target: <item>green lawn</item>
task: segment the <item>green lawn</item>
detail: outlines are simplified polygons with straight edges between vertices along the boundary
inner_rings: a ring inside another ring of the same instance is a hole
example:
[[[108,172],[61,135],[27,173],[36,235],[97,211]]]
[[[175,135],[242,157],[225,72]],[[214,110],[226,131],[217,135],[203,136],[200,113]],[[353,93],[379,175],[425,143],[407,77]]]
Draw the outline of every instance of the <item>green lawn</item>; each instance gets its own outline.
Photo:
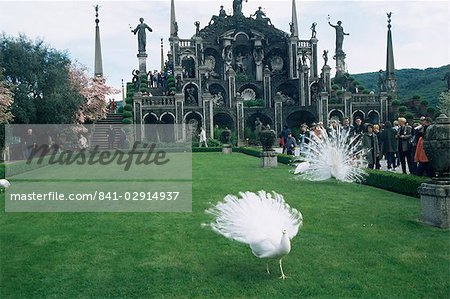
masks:
[[[216,153],[193,153],[193,213],[4,213],[4,194],[0,195],[1,298],[91,298],[194,297],[205,298],[228,297],[264,297],[268,298],[289,297],[356,297],[449,298],[450,232],[425,226],[419,222],[420,204],[418,199],[401,195],[362,185],[338,183],[333,180],[315,183],[293,179],[288,166],[281,165],[275,169],[260,169],[258,159],[241,154],[226,156]],[[212,219],[203,212],[209,206],[208,202],[217,202],[230,192],[272,190],[284,195],[287,202],[301,211],[304,217],[304,226],[292,243],[291,253],[284,260],[284,269],[289,278],[281,281],[276,261],[271,262],[272,275],[266,275],[264,261],[254,257],[248,247],[215,234],[199,224]]]

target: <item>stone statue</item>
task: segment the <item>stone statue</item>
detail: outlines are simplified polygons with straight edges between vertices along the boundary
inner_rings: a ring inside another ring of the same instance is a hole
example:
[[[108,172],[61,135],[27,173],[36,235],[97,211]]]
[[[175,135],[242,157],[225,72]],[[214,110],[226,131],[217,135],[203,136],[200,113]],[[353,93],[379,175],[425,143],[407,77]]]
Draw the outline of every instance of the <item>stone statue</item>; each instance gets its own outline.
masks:
[[[324,50],[323,53],[322,58],[323,56],[324,62],[324,66],[327,65],[328,59],[328,50]]]
[[[262,11],[262,7],[260,6],[259,6],[257,11],[253,14],[250,16],[255,16],[255,19],[259,21],[263,21],[268,23],[268,24],[272,25],[270,18],[267,18],[265,13]]]
[[[256,65],[261,65],[263,61],[264,57],[264,51],[262,47],[259,46],[254,48],[253,53],[254,60]]]
[[[236,16],[241,16],[243,15],[242,10],[242,4],[243,0],[233,0],[233,15]],[[246,2],[248,1],[246,0],[245,0]]]
[[[302,58],[301,56],[302,64],[303,66],[307,66],[306,57],[306,51],[302,51]]]
[[[152,32],[152,30],[148,25],[144,23],[144,19],[142,17],[138,20],[140,20],[140,24],[136,25],[138,26],[132,31],[136,36],[136,33],[138,33],[138,49],[139,53],[145,53],[146,51],[146,29]]]
[[[379,71],[378,79],[378,83],[379,91],[381,92],[386,91],[386,83],[385,79],[384,72],[381,68]]]
[[[227,15],[223,5],[221,5],[220,8],[219,15],[213,15],[208,25],[211,25],[211,23],[216,23],[216,22],[224,19],[229,15]]]
[[[328,23],[331,27],[335,28],[336,34],[336,48],[335,52],[336,54],[340,53],[344,53],[343,52],[342,48],[344,39],[344,35],[350,35],[349,33],[345,33],[343,27],[341,26],[342,22],[340,21],[337,22],[337,25],[332,25],[329,20]]]
[[[312,25],[310,29],[311,29],[312,33],[312,38],[316,38],[316,33],[317,35],[316,28],[317,23],[313,22],[315,23],[312,23]]]
[[[294,23],[291,22],[289,23],[291,36],[293,36],[295,34],[295,30]]]
[[[236,73],[241,74],[245,73],[244,58],[246,57],[241,53],[240,52],[236,58]]]
[[[141,79],[140,78],[140,74],[139,70],[133,70],[132,73],[133,76],[132,81],[135,91],[135,92],[139,92],[140,90]]]
[[[178,31],[179,27],[178,29],[178,24],[175,20],[173,23],[174,27],[174,36],[178,36]]]
[[[198,21],[197,20],[194,24],[196,28],[196,34],[194,35],[199,36],[200,32],[200,22]]]
[[[255,124],[255,133],[257,136],[261,132],[263,127],[263,123],[261,122],[259,117],[256,117]]]

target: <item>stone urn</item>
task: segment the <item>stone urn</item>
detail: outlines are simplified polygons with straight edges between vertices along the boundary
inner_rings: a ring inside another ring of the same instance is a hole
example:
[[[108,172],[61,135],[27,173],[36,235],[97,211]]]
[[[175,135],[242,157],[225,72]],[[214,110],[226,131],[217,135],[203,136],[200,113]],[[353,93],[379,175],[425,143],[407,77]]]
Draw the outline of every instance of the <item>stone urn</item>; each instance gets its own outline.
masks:
[[[440,180],[449,181],[450,169],[450,118],[443,114],[442,114],[436,119],[436,123],[432,125],[426,130],[426,134],[424,138],[423,146],[426,154],[433,168],[436,172],[437,176],[436,180]]]
[[[259,134],[259,139],[263,148],[263,151],[273,151],[273,146],[275,142],[276,138],[276,134],[275,131],[270,129],[271,128],[266,128],[266,129],[261,131]]]
[[[261,160],[260,167],[265,168],[277,167],[277,155],[275,151],[273,149],[273,145],[276,139],[276,134],[274,130],[271,130],[269,126],[266,127],[266,128],[259,133],[259,138],[262,145]]]
[[[431,164],[437,175],[431,181],[422,184],[418,189],[421,201],[421,219],[424,223],[442,228],[450,228],[450,179],[449,175],[450,171],[450,118],[443,114],[436,119],[436,123],[428,128],[425,135],[423,145],[426,154]]]
[[[220,140],[222,143],[222,153],[226,154],[230,154],[232,153],[231,136],[231,131],[227,128],[223,130],[220,136]]]

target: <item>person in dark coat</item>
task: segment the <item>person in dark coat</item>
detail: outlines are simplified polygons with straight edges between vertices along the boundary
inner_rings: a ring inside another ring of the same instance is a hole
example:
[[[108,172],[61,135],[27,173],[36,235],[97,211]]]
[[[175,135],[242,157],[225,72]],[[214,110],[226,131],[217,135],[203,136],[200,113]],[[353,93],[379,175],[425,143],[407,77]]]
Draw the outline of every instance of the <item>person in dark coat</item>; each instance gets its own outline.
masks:
[[[411,156],[411,146],[410,142],[412,134],[412,127],[408,125],[405,118],[398,118],[399,128],[397,137],[398,141],[398,151],[402,169],[402,173],[406,174],[406,161],[408,164],[408,169],[411,174],[413,168],[411,164],[413,163]]]
[[[385,124],[384,129],[380,134],[380,138],[382,153],[386,156],[388,171],[395,170],[395,153],[396,153],[398,149],[398,145],[396,137],[397,135],[397,131],[392,127],[392,123],[388,120]]]
[[[367,132],[363,134],[362,139],[362,146],[364,150],[365,148],[365,156],[368,163],[368,168],[373,169],[379,156],[379,148],[378,139],[376,135],[373,131],[373,125],[368,123],[367,128]]]
[[[297,145],[296,142],[295,138],[293,137],[291,132],[289,132],[288,135],[286,143],[287,154],[290,155],[294,155],[295,153],[295,149]]]

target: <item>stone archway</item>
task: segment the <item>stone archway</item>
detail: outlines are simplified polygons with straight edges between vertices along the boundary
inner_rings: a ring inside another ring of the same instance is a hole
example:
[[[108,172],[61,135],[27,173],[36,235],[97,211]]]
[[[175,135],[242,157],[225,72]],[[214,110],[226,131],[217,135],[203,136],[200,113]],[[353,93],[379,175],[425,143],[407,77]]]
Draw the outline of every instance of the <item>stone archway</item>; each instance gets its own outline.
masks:
[[[271,128],[273,128],[273,123],[272,119],[268,116],[260,112],[256,112],[248,117],[245,123],[245,127],[251,129],[251,131],[254,131],[256,127],[255,120],[256,122],[258,117],[260,121],[261,121],[263,126],[270,125]]]
[[[371,110],[370,112],[369,110],[368,116],[367,114],[368,119],[367,121],[372,124],[379,124],[380,122],[380,114],[379,112],[375,110]]]
[[[184,117],[184,123],[185,123],[190,126],[191,126],[192,133],[192,137],[194,138],[197,137],[197,133],[203,125],[203,118],[201,114],[197,112],[191,111],[187,113],[186,113]]]
[[[299,102],[298,94],[298,88],[294,85],[290,83],[281,83],[276,89],[276,93],[280,92],[283,96],[283,105],[286,106],[293,106],[297,103]],[[274,105],[274,101],[272,104]]]
[[[195,78],[196,76],[195,71],[196,67],[195,60],[192,56],[185,56],[184,58],[183,56],[181,63],[183,71],[183,77],[186,78]]]
[[[216,125],[221,129],[225,129],[226,127],[231,130],[234,130],[235,128],[235,123],[232,117],[227,113],[221,113],[214,114],[213,121],[215,127]]]
[[[306,123],[310,127],[312,123],[316,121],[316,118],[311,112],[303,110],[301,110],[292,113],[288,115],[285,122],[288,127],[292,129],[293,128],[299,128],[301,124]]]
[[[160,135],[160,138],[162,142],[175,142],[175,117],[172,113],[168,112],[164,112],[160,117],[160,120],[161,126],[158,126],[158,130]]]
[[[334,119],[340,120],[339,121],[339,123],[342,123],[344,116],[344,112],[338,109],[334,109],[329,112],[328,117],[329,120]]]
[[[352,115],[353,121],[353,125],[355,125],[355,122],[356,118],[360,118],[362,121],[363,124],[365,120],[365,114],[364,112],[360,110],[355,110],[357,111],[354,111]]]
[[[160,123],[159,117],[154,113],[147,113],[144,117],[144,125],[145,123],[144,130],[144,140],[147,142],[155,143],[159,143],[160,141],[160,135],[158,131],[158,126]]]

